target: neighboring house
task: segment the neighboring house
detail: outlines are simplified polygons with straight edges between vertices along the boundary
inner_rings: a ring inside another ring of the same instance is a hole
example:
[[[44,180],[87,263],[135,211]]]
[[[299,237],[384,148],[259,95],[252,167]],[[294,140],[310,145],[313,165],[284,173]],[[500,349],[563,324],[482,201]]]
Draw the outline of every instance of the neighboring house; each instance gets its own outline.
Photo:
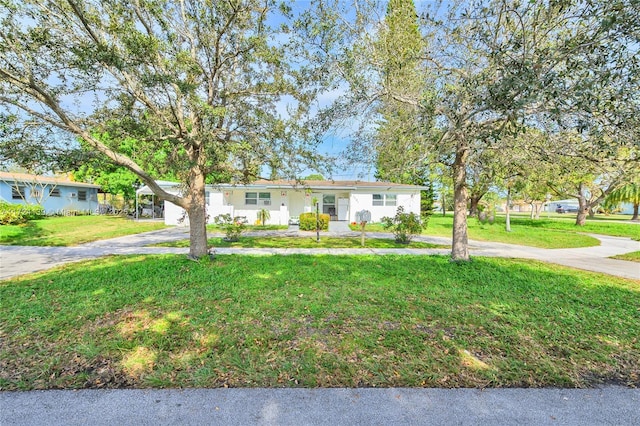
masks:
[[[86,183],[74,182],[62,177],[43,176],[20,173],[0,172],[0,200],[14,204],[41,205],[47,214],[60,213],[67,211],[95,211],[98,205],[97,193],[100,186]]]
[[[356,222],[356,212],[367,210],[371,212],[371,222],[379,222],[383,216],[394,216],[398,207],[403,206],[406,213],[420,214],[420,191],[426,187],[382,182],[344,181],[305,181],[301,183],[290,181],[271,181],[261,180],[247,185],[209,185],[206,189],[207,210],[210,224],[218,214],[229,214],[234,217],[239,216],[246,217],[249,223],[255,223],[260,209],[267,209],[271,215],[268,224],[286,225],[291,217],[298,217],[301,213],[315,211],[311,200],[318,199],[320,213],[328,213],[333,221],[341,221]],[[171,225],[186,223],[184,209],[165,201],[165,223]],[[178,183],[158,182],[164,189],[171,193],[179,194]],[[146,185],[137,191],[137,195],[152,194]]]

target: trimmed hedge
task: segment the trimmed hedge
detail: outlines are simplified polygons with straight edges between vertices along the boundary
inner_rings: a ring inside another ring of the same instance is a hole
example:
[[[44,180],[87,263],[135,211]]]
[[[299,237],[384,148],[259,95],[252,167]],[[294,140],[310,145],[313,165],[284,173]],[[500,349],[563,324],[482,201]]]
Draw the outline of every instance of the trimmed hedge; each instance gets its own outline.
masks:
[[[45,217],[45,211],[40,205],[29,205],[13,204],[5,202],[0,202],[0,224],[5,225],[14,225],[24,223],[30,220],[41,219]]]
[[[300,216],[300,222],[299,229],[309,231],[316,231],[316,213],[312,212],[307,213],[302,213]],[[328,226],[330,218],[330,214],[320,214],[319,217],[320,226],[320,230],[328,230]]]

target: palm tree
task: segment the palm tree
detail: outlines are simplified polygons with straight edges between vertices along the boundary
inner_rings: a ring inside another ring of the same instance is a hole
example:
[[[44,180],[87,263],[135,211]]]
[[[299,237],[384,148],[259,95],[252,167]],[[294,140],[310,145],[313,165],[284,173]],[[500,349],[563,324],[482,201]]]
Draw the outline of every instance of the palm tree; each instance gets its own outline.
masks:
[[[628,202],[633,204],[633,212],[632,221],[638,221],[639,216],[640,196],[640,184],[636,183],[631,183],[626,185],[611,193],[607,198],[607,200],[613,203]]]
[[[266,221],[270,219],[270,214],[269,210],[265,209],[260,209],[262,210],[258,211],[258,219],[261,223],[262,226],[265,226],[266,222]]]

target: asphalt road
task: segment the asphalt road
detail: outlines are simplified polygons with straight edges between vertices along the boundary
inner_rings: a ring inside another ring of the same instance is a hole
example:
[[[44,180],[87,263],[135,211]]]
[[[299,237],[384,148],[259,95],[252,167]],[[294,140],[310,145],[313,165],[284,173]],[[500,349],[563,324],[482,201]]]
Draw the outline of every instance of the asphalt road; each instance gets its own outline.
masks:
[[[199,389],[175,390],[93,390],[71,391],[0,392],[0,425],[9,425],[296,425],[570,425],[640,425],[640,390],[617,387],[608,387],[600,389],[420,389],[393,388],[381,389]]]

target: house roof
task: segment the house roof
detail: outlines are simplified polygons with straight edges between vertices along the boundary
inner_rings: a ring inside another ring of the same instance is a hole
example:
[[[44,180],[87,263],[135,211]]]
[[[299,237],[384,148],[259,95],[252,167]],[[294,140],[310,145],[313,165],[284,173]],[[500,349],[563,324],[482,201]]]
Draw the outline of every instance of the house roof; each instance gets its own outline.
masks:
[[[221,189],[231,188],[244,189],[302,189],[321,190],[325,189],[342,190],[372,189],[385,190],[401,189],[410,190],[415,190],[428,189],[422,186],[384,182],[372,182],[352,180],[346,181],[329,181],[307,180],[298,181],[290,180],[258,180],[248,184],[230,184],[208,185],[206,187],[215,187]],[[159,181],[155,181],[162,187],[172,187],[176,188],[180,186],[178,182]],[[150,194],[152,193],[148,186],[144,186],[137,190],[137,194]]]
[[[387,182],[372,182],[355,180],[335,181],[303,180],[299,181],[285,180],[276,180],[272,181],[266,180],[259,180],[250,184],[241,186],[252,187],[281,188],[287,187],[317,189],[348,189],[352,190],[361,189],[415,189],[427,189],[425,187],[414,185],[402,184]]]
[[[40,184],[55,185],[91,188],[100,188],[100,185],[72,181],[65,177],[59,176],[46,176],[23,173],[5,172],[0,172],[0,181],[11,182],[20,182]]]
[[[178,189],[181,185],[180,183],[171,181],[156,180],[155,182],[161,187],[167,189],[167,188],[171,188]],[[136,190],[136,194],[139,195],[152,195],[154,194],[152,190],[150,189],[148,185],[144,185]]]

